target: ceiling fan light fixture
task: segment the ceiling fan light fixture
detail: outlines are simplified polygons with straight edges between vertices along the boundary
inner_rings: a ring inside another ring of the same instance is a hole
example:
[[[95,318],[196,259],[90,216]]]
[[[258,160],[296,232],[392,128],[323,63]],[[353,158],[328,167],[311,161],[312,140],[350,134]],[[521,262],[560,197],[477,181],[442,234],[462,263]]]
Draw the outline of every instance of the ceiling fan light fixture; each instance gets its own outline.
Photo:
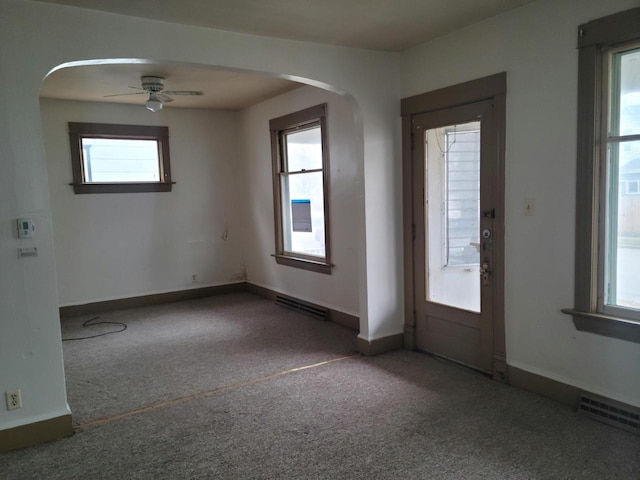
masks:
[[[146,108],[154,113],[160,111],[163,107],[163,102],[157,98],[150,96],[150,97],[146,102]]]

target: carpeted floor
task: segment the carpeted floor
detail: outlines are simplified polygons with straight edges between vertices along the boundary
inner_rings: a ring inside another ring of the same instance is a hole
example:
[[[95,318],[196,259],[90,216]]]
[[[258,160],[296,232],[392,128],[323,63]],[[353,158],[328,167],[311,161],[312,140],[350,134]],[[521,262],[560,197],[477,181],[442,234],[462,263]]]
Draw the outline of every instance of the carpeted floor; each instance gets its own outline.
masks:
[[[180,479],[185,478],[266,479],[640,479],[640,437],[585,419],[561,404],[490,380],[479,374],[416,352],[398,351],[376,357],[355,355],[355,334],[339,326],[305,317],[248,294],[235,294],[187,302],[102,314],[101,320],[126,322],[129,328],[120,334],[64,343],[69,402],[79,428],[73,437],[0,456],[0,479]],[[80,328],[86,317],[64,321],[63,337],[82,336],[118,328],[115,326]]]

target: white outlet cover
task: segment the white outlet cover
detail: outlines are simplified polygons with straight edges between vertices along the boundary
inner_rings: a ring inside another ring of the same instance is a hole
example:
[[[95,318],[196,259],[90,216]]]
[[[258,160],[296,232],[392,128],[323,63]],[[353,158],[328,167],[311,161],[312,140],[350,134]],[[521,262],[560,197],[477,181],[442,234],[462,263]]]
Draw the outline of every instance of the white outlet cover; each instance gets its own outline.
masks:
[[[19,389],[12,391],[7,391],[5,395],[6,395],[6,400],[7,410],[13,410],[18,409],[22,407],[21,391]]]

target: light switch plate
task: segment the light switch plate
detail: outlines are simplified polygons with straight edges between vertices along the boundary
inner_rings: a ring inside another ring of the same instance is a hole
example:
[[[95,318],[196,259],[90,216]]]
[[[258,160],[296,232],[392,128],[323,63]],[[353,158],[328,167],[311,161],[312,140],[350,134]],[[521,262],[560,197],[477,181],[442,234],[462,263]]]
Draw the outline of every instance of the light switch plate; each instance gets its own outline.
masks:
[[[523,214],[526,216],[533,216],[535,212],[535,199],[531,198],[529,198],[524,200],[523,209]]]

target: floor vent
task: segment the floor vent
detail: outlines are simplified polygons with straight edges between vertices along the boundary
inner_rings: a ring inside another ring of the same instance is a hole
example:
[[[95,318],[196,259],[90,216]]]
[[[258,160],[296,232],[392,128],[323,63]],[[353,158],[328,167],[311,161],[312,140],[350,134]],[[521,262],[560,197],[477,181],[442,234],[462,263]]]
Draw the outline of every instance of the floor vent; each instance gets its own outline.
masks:
[[[578,408],[578,412],[588,417],[615,427],[640,435],[640,410],[594,394],[582,392],[580,396],[580,402]]]
[[[276,304],[322,320],[327,320],[329,316],[329,311],[325,308],[313,305],[293,298],[277,295],[275,302]]]

